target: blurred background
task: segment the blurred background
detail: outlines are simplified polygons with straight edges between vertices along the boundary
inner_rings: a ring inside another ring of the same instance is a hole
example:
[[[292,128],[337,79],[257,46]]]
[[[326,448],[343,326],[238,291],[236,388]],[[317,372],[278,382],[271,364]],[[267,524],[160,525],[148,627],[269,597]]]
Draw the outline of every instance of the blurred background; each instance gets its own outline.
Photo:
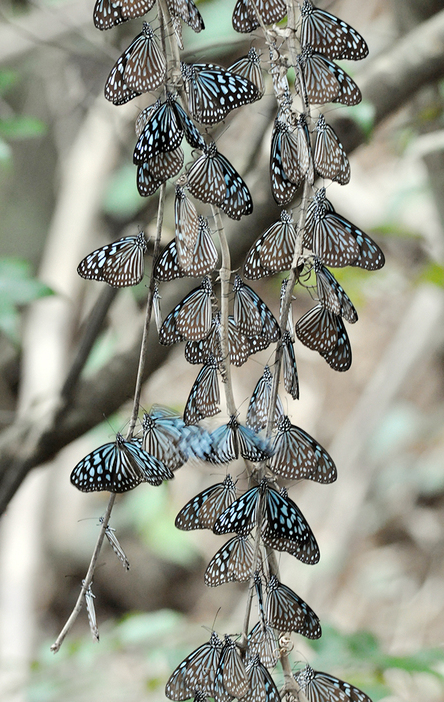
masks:
[[[247,588],[233,583],[212,589],[203,584],[204,569],[223,541],[209,532],[178,532],[173,518],[188,499],[226,474],[216,466],[186,464],[171,483],[156,489],[145,486],[117,499],[111,522],[132,566],[127,573],[105,541],[93,584],[101,643],[93,643],[84,610],[57,656],[48,651],[74,606],[96,539],[107,495],[78,493],[69,483],[70,470],[83,456],[124,429],[129,417],[148,280],[115,296],[101,284],[78,278],[76,265],[89,251],[140,227],[154,233],[157,196],[145,200],[137,194],[132,156],[135,117],[153,98],[146,95],[118,108],[103,98],[103,85],[115,59],[141,29],[140,19],[101,34],[92,24],[93,0],[1,0],[0,21],[0,498],[4,513],[0,526],[0,695],[5,702],[71,702],[164,699],[164,683],[180,659],[209,637],[208,630],[241,632]],[[370,56],[358,64],[343,64],[363,88],[364,102],[356,108],[330,106],[324,111],[351,153],[352,180],[348,186],[329,185],[327,195],[338,211],[370,234],[386,252],[386,268],[373,273],[352,268],[333,271],[357,307],[360,321],[348,329],[354,362],[347,374],[334,373],[320,356],[295,343],[302,399],[284,398],[284,407],[294,422],[310,433],[333,455],[340,476],[334,485],[298,484],[290,490],[318,538],[322,557],[313,569],[284,554],[279,557],[282,580],[308,602],[321,619],[324,635],[317,643],[294,637],[293,663],[331,672],[365,689],[376,701],[444,700],[444,332],[444,126],[443,122],[444,4],[441,0],[341,0],[318,3],[356,27],[369,43]],[[271,128],[276,109],[267,73],[267,93],[261,102],[238,110],[217,132],[218,147],[244,176],[254,196],[253,216],[227,224],[236,269],[253,241],[280,215],[269,189],[268,165]],[[232,1],[203,0],[198,4],[207,28],[198,36],[184,28],[185,60],[214,61],[227,66],[254,45],[268,58],[259,33],[241,37],[231,29]],[[185,363],[182,348],[161,349],[152,335],[142,407],[160,403],[182,411],[198,369]],[[249,397],[271,354],[270,348],[233,371],[236,402],[244,419]],[[79,382],[61,397],[60,390],[75,358],[92,312],[99,310],[100,330]],[[161,288],[163,313],[167,313],[194,283],[176,281]],[[265,279],[252,285],[277,315],[280,281]],[[173,188],[168,190],[163,241],[173,238]],[[295,320],[311,306],[311,298],[302,289],[292,307]],[[406,90],[383,90],[392,81]],[[232,476],[242,473],[241,464],[230,466]],[[222,413],[208,428],[224,422]],[[157,26],[154,10],[148,17]]]

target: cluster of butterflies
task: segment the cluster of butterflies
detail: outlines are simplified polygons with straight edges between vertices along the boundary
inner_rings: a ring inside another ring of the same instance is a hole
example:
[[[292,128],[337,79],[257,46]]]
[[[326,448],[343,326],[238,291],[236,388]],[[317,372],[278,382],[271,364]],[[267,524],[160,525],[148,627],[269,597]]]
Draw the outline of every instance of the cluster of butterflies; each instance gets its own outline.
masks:
[[[248,637],[246,649],[241,650],[234,637],[225,634],[222,641],[214,630],[209,640],[190,653],[173,672],[166,685],[165,692],[168,699],[181,701],[193,698],[197,702],[205,702],[210,698],[218,701],[228,701],[234,698],[247,702],[280,702],[281,696],[268,669],[273,666],[279,651],[278,642],[270,637],[261,620],[251,631]],[[308,665],[293,675],[299,689],[309,702],[371,702],[370,698],[362,691],[352,685],[329,674],[315,670]],[[272,575],[268,582],[267,610],[276,615],[280,624],[276,623],[277,630],[288,631],[287,623],[291,628],[293,618],[313,617],[315,623],[316,615],[290,589],[283,585]],[[261,574],[255,573],[255,589],[261,588]],[[282,607],[288,605],[289,613],[282,612]]]
[[[127,492],[143,482],[159,485],[192,458],[223,465],[239,458],[265,466],[260,481],[241,492],[230,475],[196,495],[181,509],[175,520],[179,530],[209,529],[218,535],[232,535],[210,560],[204,578],[207,586],[250,581],[253,572],[259,620],[249,633],[246,648],[240,648],[233,636],[215,634],[181,662],[165,685],[169,699],[228,702],[235,697],[246,702],[280,702],[280,695],[268,669],[275,667],[280,654],[277,632],[296,632],[312,640],[321,637],[320,619],[304,601],[269,570],[266,549],[285,551],[308,565],[319,562],[319,546],[302,512],[284,489],[276,489],[276,478],[291,481],[306,479],[326,484],[336,481],[336,466],[324,448],[286,416],[279,395],[275,403],[272,436],[266,441],[263,433],[269,418],[273,379],[267,365],[249,401],[245,426],[234,416],[210,433],[198,423],[220,412],[219,376],[224,372],[220,311],[216,308],[211,277],[219,259],[207,218],[199,215],[188,193],[200,202],[218,207],[235,221],[253,212],[252,198],[245,181],[211,139],[204,138],[194,122],[206,128],[222,122],[232,110],[262,98],[264,87],[259,55],[253,47],[247,55],[227,68],[207,63],[181,63],[181,84],[186,92],[187,112],[175,92],[168,92],[139,114],[136,124],[137,141],[133,153],[139,194],[149,196],[182,170],[184,163],[183,138],[198,155],[177,183],[175,191],[175,236],[156,260],[153,271],[156,282],[155,306],[160,343],[167,345],[184,341],[187,362],[203,365],[191,389],[183,417],[157,406],[143,416],[140,436],[125,439],[121,434],[82,459],[72,471],[71,482],[81,491]],[[236,274],[233,284],[233,311],[228,320],[229,362],[239,367],[253,354],[276,342],[282,346],[284,388],[295,400],[300,395],[294,347],[295,338],[324,357],[333,369],[343,371],[351,366],[351,348],[343,321],[357,322],[357,313],[349,297],[328,268],[352,265],[375,271],[384,265],[383,253],[371,238],[335,211],[321,187],[310,201],[303,237],[304,261],[298,268],[299,283],[314,275],[317,304],[294,324],[289,321],[285,332],[259,295]],[[289,94],[284,97],[273,126],[270,162],[271,191],[278,206],[289,205],[304,180],[313,186],[316,176],[347,185],[351,168],[341,141],[320,113],[312,135],[304,113],[293,114]],[[360,60],[368,54],[367,44],[358,32],[337,17],[304,0],[301,7],[300,38],[296,88],[306,106],[335,102],[353,106],[361,100],[360,88],[334,61],[338,59]],[[115,63],[105,84],[105,98],[119,106],[145,93],[157,91],[169,78],[166,56],[151,26],[143,21],[142,29]],[[138,284],[144,276],[144,257],[149,247],[143,231],[93,251],[78,265],[78,274],[119,288]],[[298,232],[290,214],[282,210],[280,219],[265,231],[250,248],[243,269],[244,279],[253,280],[292,269]],[[345,682],[307,666],[293,676],[298,687],[309,702],[371,702],[365,693]],[[284,19],[288,8],[284,0],[236,0],[232,21],[235,30],[244,34]],[[94,9],[94,26],[103,30],[148,13],[156,0],[97,0]],[[162,321],[157,284],[186,276],[203,279]],[[179,47],[183,50],[181,21],[200,33],[205,24],[193,0],[165,0]],[[130,565],[112,529],[108,525],[104,534],[126,570]],[[85,594],[91,630],[98,641],[91,585]],[[260,525],[259,557],[251,532]],[[281,304],[287,283],[283,280]],[[276,48],[277,63],[283,63]]]

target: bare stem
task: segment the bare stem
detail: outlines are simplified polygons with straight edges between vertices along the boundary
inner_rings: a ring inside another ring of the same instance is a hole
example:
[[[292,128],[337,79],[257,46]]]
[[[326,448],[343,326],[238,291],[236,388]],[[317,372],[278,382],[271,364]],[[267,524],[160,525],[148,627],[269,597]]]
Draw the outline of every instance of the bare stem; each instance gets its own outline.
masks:
[[[56,640],[49,649],[56,654],[60,649],[61,645],[74,624],[82,608],[85,594],[92,582],[97,561],[103,542],[106,528],[108,524],[112,509],[117,495],[113,493],[110,497],[100,530],[98,538],[92,555],[87,573],[82,583],[81,589],[75,605],[68,619]]]
[[[235,415],[236,411],[231,376],[231,369],[228,334],[229,301],[231,270],[231,258],[228,243],[222,222],[219,208],[212,206],[213,215],[216,223],[221,249],[221,266],[220,270],[221,292],[221,344],[223,377],[227,409],[230,416]]]

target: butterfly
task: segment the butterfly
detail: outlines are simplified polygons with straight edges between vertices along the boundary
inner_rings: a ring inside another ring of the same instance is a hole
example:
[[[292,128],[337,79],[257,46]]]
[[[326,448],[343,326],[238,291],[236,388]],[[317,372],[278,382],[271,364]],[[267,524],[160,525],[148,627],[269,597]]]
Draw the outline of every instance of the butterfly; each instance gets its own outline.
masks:
[[[276,342],[280,336],[280,328],[278,322],[267,306],[255,291],[243,282],[240,276],[236,275],[234,281],[233,292],[234,290],[234,319],[237,326],[247,337],[264,336],[272,342]]]
[[[322,104],[332,102],[338,102],[349,106],[358,104],[362,99],[361,91],[355,82],[344,70],[324,56],[315,52],[311,44],[306,44],[298,58],[298,70],[302,78],[305,104]]]
[[[167,0],[167,2],[172,18],[179,17],[191,28],[197,33],[206,28],[201,15],[193,0]]]
[[[182,466],[188,459],[188,451],[182,450],[183,437],[182,435],[183,421],[179,415],[164,410],[160,408],[154,408],[148,413],[144,413],[142,422],[143,436],[142,444],[145,451],[154,456],[173,471]]]
[[[110,492],[121,493],[132,489],[144,481],[156,486],[160,485],[164,480],[171,480],[174,476],[170,469],[155,457],[145,451],[140,440],[136,439],[125,440],[119,432],[115,441],[102,445],[89,454],[78,463],[73,470],[70,477],[71,483],[81,491],[85,492],[100,491],[106,490]]]
[[[185,347],[185,358],[190,364],[205,363],[210,355],[214,356],[218,362],[222,362],[223,358],[221,343],[221,317],[219,311],[213,317],[211,330],[207,337],[199,341],[188,341]],[[230,357],[230,363],[238,367],[244,364],[252,352],[250,341],[246,336],[241,333],[236,324],[233,317],[229,314],[228,319],[228,342]]]
[[[105,85],[105,98],[117,105],[123,104],[143,93],[156,90],[163,82],[166,70],[166,59],[158,46],[154,32],[148,23],[144,22],[141,32],[119,58],[110,73]]]
[[[188,699],[193,696],[195,690],[199,690],[213,696],[215,675],[221,652],[222,647],[222,643],[216,633],[213,631],[209,641],[200,646],[186,657],[173,672],[166,684],[165,691],[166,696],[170,699],[180,701]]]
[[[352,265],[369,270],[376,270],[382,268],[385,262],[384,255],[380,248],[371,238],[342,216],[336,213],[331,203],[325,196],[325,188],[321,188],[316,194],[308,208],[303,244],[307,248],[312,249],[316,255],[320,257],[325,265],[338,266]]]
[[[131,569],[130,568],[130,564],[115,534],[115,530],[108,524],[105,528],[105,535],[110,545],[114,552],[122,563],[123,567],[127,570]],[[100,516],[99,520],[100,524],[103,524],[104,518]]]
[[[175,192],[175,235],[178,258],[180,266],[185,269],[189,267],[192,263],[194,250],[199,232],[199,223],[198,214],[194,205],[185,194],[183,187],[176,185]]]
[[[184,153],[180,147],[172,151],[156,155],[150,159],[145,163],[140,164],[137,169],[136,182],[139,194],[143,197],[147,197],[153,194],[167,180],[173,177],[181,170],[184,159]]]
[[[81,261],[77,268],[78,274],[83,278],[105,282],[116,288],[125,287],[136,285],[142,280],[144,273],[144,256],[147,251],[147,243],[144,233],[140,232],[137,236],[133,235],[122,238],[111,244],[106,245],[92,252]]]
[[[190,340],[198,340],[203,338],[210,332],[212,317],[212,288],[211,281],[208,277],[204,277],[200,286],[191,291],[169,314],[165,319],[159,333],[159,340],[162,345],[169,345],[185,339]]]
[[[213,416],[221,411],[218,406],[220,400],[219,386],[217,375],[218,363],[211,355],[200,371],[191,389],[184,411],[184,420],[186,425],[195,424],[203,418]]]
[[[237,535],[228,541],[212,558],[204,574],[204,581],[207,586],[214,587],[224,583],[236,581],[241,582],[245,582],[250,579],[254,553],[251,538]]]
[[[294,400],[299,399],[299,386],[297,366],[294,350],[294,344],[290,334],[287,330],[282,337],[283,359],[283,377],[285,390],[291,395]]]
[[[181,61],[181,72],[188,98],[189,110],[192,116],[200,123],[210,125],[220,122],[233,110],[241,106],[258,100],[261,96],[259,89],[250,81],[215,64],[186,64]]]
[[[330,179],[344,185],[350,181],[350,164],[345,151],[335,132],[331,126],[326,123],[324,115],[320,114],[315,126],[316,134],[316,138],[313,157],[315,169],[321,177]]]
[[[99,634],[94,603],[95,596],[92,591],[92,583],[90,583],[84,594],[87,613],[91,634],[94,641],[99,642]]]
[[[293,262],[296,239],[296,230],[291,217],[284,209],[280,216],[280,221],[275,223],[263,234],[259,238],[250,249],[246,257],[244,265],[244,274],[247,279],[255,279],[291,268]]]
[[[233,532],[245,536],[250,533],[258,517],[258,511],[261,510],[263,523],[262,536],[265,543],[273,543],[272,547],[279,551],[291,549],[291,553],[301,559],[305,558],[305,545],[313,551],[316,541],[309,526],[296,504],[285,494],[280,493],[269,485],[265,478],[258,486],[252,488],[235,500],[229,508],[219,516],[213,527],[213,533],[220,534]],[[311,553],[309,559],[314,558]],[[317,556],[319,561],[319,550]]]
[[[279,647],[276,636],[272,627],[267,622],[260,620],[248,634],[247,643],[247,653],[249,660],[258,655],[264,666],[270,668],[274,668],[277,663],[279,655]]]
[[[266,427],[268,420],[268,416],[272,387],[272,376],[268,365],[265,365],[263,374],[256,385],[250,400],[247,412],[246,423],[254,432],[259,432]],[[278,394],[275,408],[274,417],[274,423],[277,423],[284,413],[282,403]]]
[[[278,205],[287,205],[292,201],[302,181],[302,177],[299,169],[298,152],[298,143],[287,122],[281,119],[276,118],[274,123],[272,135],[270,157],[270,176],[272,193],[274,198]],[[284,167],[282,155],[284,141],[285,143],[286,165],[289,170],[288,175]]]
[[[95,27],[101,30],[105,30],[131,19],[143,16],[154,6],[155,0],[96,0],[93,12],[93,19]]]
[[[270,461],[271,470],[282,477],[293,480],[303,478],[322,483],[330,483],[335,481],[337,477],[336,467],[328,453],[308,434],[303,430],[292,424],[288,416],[284,416],[278,423],[278,428],[273,445],[274,453]]]
[[[278,22],[286,16],[287,12],[286,4],[284,0],[257,0],[255,6],[248,0],[237,0],[233,13],[232,20],[233,29],[240,33],[249,33],[260,26],[256,13],[258,13],[264,24],[272,24]]]
[[[178,514],[175,521],[175,525],[178,529],[185,530],[203,529],[204,528],[212,529],[214,523],[218,517],[233,501],[236,495],[236,491],[235,484],[230,475],[227,475],[224,481],[208,488],[197,495],[184,506]]]
[[[335,315],[339,315],[346,319],[349,323],[355,323],[359,317],[350,299],[336,279],[328,269],[324,266],[319,258],[315,257],[314,268],[316,276],[317,292],[318,298],[322,305]]]
[[[265,89],[261,68],[259,55],[254,47],[251,47],[246,56],[241,58],[229,67],[228,71],[246,79],[256,86],[261,96],[263,96]]]
[[[242,698],[247,692],[249,685],[244,663],[241,657],[236,644],[228,635],[225,635],[215,677],[214,696],[215,700],[225,700],[227,696],[225,693],[228,693],[228,701],[233,697]]]
[[[310,45],[317,51],[330,59],[340,59],[359,60],[365,58],[368,54],[368,47],[362,36],[353,28],[345,22],[325,10],[315,7],[310,0],[304,0],[301,11],[301,46]]]
[[[204,152],[194,163],[188,172],[188,188],[192,195],[203,202],[207,202],[219,206],[229,217],[237,220],[253,211],[253,205],[250,193],[246,184],[231,164],[223,155],[219,153],[214,142],[204,148]]]
[[[274,682],[270,674],[265,666],[261,661],[259,654],[251,655],[246,667],[246,671],[249,679],[249,690],[246,695],[242,698],[243,702],[280,702],[281,698]]]
[[[267,584],[266,617],[270,624],[272,626],[280,631],[296,632],[310,639],[318,639],[322,634],[319,618],[314,612],[300,597],[284,584],[280,583],[278,578],[272,574]]]
[[[193,148],[204,149],[205,143],[199,132],[172,93],[167,93],[166,100],[162,103],[158,100],[149,110],[146,121],[139,115],[138,122],[140,133],[133,154],[133,163],[137,165],[146,162],[154,156],[175,150],[179,147],[184,136]],[[145,123],[141,129],[143,120]],[[143,110],[142,115],[147,111]]]
[[[155,319],[156,327],[158,334],[163,322],[161,310],[161,306],[160,302],[161,298],[159,291],[159,287],[157,282],[155,282],[154,285],[152,305],[153,305],[153,311]]]
[[[253,430],[238,423],[235,416],[231,416],[229,422],[212,432],[212,454],[209,459],[214,463],[225,463],[237,459],[240,455],[245,459],[254,462],[259,462],[267,459],[271,454],[268,442],[258,436]]]
[[[217,262],[218,257],[217,250],[212,240],[206,218],[199,216],[199,229],[198,236],[194,245],[193,255],[186,269],[180,266],[177,248],[177,239],[173,239],[164,250],[157,260],[153,272],[154,277],[158,280],[164,282],[179,278],[186,276],[193,277],[200,277],[206,275],[214,270]]]
[[[326,700],[333,702],[371,702],[371,700],[364,692],[348,683],[328,674],[314,670],[308,665],[298,673],[293,675],[308,702],[325,702]]]

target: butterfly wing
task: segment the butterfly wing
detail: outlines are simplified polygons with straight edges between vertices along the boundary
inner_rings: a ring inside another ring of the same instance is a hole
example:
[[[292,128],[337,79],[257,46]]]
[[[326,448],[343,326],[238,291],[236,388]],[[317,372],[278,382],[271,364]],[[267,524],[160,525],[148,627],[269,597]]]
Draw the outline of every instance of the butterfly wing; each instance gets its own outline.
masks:
[[[77,269],[78,274],[83,278],[106,282],[113,287],[118,288],[136,285],[142,280],[144,273],[144,256],[147,250],[147,243],[144,233],[140,232],[138,236],[128,236],[94,251],[81,261]]]
[[[236,581],[241,582],[245,582],[250,579],[254,553],[251,541],[248,537],[237,535],[226,543],[212,558],[205,572],[204,578],[206,586],[215,587],[223,583]]]
[[[202,419],[206,417],[213,416],[221,411],[218,406],[220,400],[219,387],[217,375],[217,363],[214,358],[210,357],[199,373],[191,389],[184,411],[184,418],[185,424],[195,424]]]
[[[125,66],[123,77],[126,85],[139,94],[156,90],[163,82],[166,70],[166,61],[165,57],[159,48],[157,42],[154,32],[148,23],[144,22],[142,32],[133,44]]]

